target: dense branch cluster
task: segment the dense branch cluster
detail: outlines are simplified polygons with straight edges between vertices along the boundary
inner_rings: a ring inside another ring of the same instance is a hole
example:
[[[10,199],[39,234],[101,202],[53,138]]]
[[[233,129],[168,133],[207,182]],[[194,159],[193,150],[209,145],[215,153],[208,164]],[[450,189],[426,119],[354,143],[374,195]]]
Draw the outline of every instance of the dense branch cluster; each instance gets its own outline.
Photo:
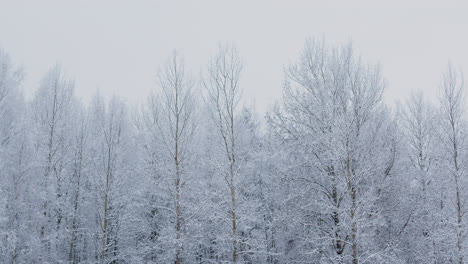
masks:
[[[31,99],[26,100],[21,91],[23,71],[15,66],[6,52],[0,52],[0,263],[369,263],[464,263],[467,252],[468,164],[463,74],[449,65],[440,82],[437,105],[429,103],[420,92],[415,94],[395,111],[385,105],[383,97],[387,84],[378,66],[365,63],[353,50],[351,43],[330,46],[323,40],[309,40],[295,63],[285,67],[283,97],[267,112],[263,126],[253,109],[240,106],[243,87],[242,81],[243,60],[233,45],[221,45],[199,78],[195,78],[186,67],[183,58],[175,52],[157,74],[158,86],[140,106],[130,108],[115,95],[109,101],[97,93],[88,105],[82,104],[74,95],[75,84],[58,65],[46,73]]]

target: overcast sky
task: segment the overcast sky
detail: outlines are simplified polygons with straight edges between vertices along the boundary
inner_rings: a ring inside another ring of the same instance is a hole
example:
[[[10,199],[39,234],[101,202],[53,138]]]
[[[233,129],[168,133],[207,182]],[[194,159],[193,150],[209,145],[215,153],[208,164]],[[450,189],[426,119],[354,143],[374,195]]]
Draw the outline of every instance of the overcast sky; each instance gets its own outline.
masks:
[[[432,97],[449,59],[454,65],[465,69],[468,75],[468,8],[459,1],[411,1],[390,1],[391,5],[380,4],[376,1],[353,1],[326,3],[327,1],[123,1],[42,1],[0,0],[0,44],[11,56],[15,63],[24,66],[27,75],[23,87],[29,95],[36,89],[43,74],[57,62],[61,63],[67,74],[75,79],[77,95],[87,102],[98,88],[103,95],[118,94],[130,103],[141,102],[151,89],[156,89],[156,72],[175,48],[181,53],[195,76],[199,75],[220,42],[234,42],[246,62],[241,82],[246,104],[255,104],[258,111],[262,112],[281,95],[284,66],[297,58],[307,37],[325,37],[329,42],[338,43],[352,39],[355,47],[365,60],[382,65],[384,75],[390,84],[386,92],[386,100],[390,103],[398,99],[405,100],[412,90],[421,89]]]

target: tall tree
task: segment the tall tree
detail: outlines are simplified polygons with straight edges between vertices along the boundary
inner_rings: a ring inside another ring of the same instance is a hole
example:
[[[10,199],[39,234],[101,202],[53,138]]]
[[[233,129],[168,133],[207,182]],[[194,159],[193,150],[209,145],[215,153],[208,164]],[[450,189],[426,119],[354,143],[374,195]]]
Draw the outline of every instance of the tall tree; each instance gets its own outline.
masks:
[[[405,133],[406,153],[404,171],[402,172],[408,180],[408,186],[415,186],[414,188],[406,189],[407,193],[401,193],[402,197],[406,199],[405,204],[412,209],[412,214],[409,220],[406,235],[403,244],[413,249],[409,255],[407,261],[418,262],[435,262],[439,254],[435,253],[440,241],[437,240],[437,233],[438,217],[435,217],[438,210],[437,201],[439,192],[437,179],[435,178],[434,167],[436,158],[434,146],[435,142],[434,124],[435,110],[424,97],[421,91],[412,95],[405,108],[403,119],[403,132]]]
[[[155,132],[154,137],[161,141],[161,145],[165,148],[164,154],[165,160],[170,161],[166,166],[169,179],[170,179],[168,189],[174,205],[175,227],[175,242],[176,248],[175,263],[181,263],[182,238],[181,239],[182,226],[184,222],[181,201],[183,194],[182,187],[186,181],[185,177],[188,172],[188,167],[193,149],[193,144],[195,140],[195,132],[197,127],[196,110],[196,97],[194,93],[194,83],[190,75],[185,68],[184,62],[175,51],[172,56],[158,75],[159,84],[161,88],[161,96],[149,101],[149,115],[156,115],[149,118],[154,121],[154,128],[150,128],[151,131]]]
[[[237,139],[236,115],[236,111],[239,101],[241,92],[239,84],[243,63],[236,49],[232,46],[220,46],[217,54],[212,60],[208,67],[206,76],[203,82],[207,92],[207,101],[211,107],[211,115],[222,142],[222,146],[226,159],[225,161],[226,169],[222,171],[225,182],[229,188],[230,198],[230,202],[232,242],[232,261],[237,264],[238,254],[238,248],[237,227],[238,223],[236,191],[236,184],[238,176],[239,164],[237,160],[237,147],[236,143]]]
[[[0,253],[0,262],[9,263],[16,263],[24,261],[24,257],[27,243],[31,229],[26,220],[28,214],[26,208],[27,200],[29,170],[31,166],[30,143],[30,135],[28,132],[26,118],[27,111],[24,99],[21,94],[20,87],[23,76],[22,70],[13,65],[9,55],[0,48],[0,172],[0,180],[2,183],[0,189]]]
[[[120,229],[122,225],[122,214],[124,213],[126,197],[120,194],[130,191],[124,188],[129,175],[131,160],[128,153],[130,144],[129,136],[130,130],[127,113],[123,102],[114,96],[106,106],[105,102],[98,94],[93,100],[91,108],[94,114],[92,118],[92,135],[95,140],[93,150],[96,169],[95,182],[96,199],[99,206],[96,210],[100,225],[101,235],[99,243],[101,245],[98,258],[101,263],[117,263],[121,257],[122,251],[119,246]]]
[[[45,76],[42,80],[41,85],[36,93],[32,103],[33,113],[37,134],[35,147],[38,151],[37,155],[42,177],[42,204],[43,214],[40,224],[40,235],[42,247],[41,258],[42,261],[48,261],[58,258],[58,255],[65,252],[60,252],[63,245],[58,241],[61,230],[63,217],[64,187],[66,173],[65,175],[64,171],[68,147],[69,123],[69,116],[71,108],[74,83],[64,75],[60,66],[56,64]]]
[[[71,196],[71,218],[70,237],[68,259],[69,263],[73,263],[77,262],[76,246],[79,227],[84,228],[80,226],[80,213],[82,198],[83,181],[86,164],[87,147],[89,136],[89,127],[88,114],[83,106],[76,110],[80,110],[77,114],[77,119],[74,125],[73,138],[71,143],[73,154],[72,152],[73,157],[71,163],[72,178],[70,183],[72,189],[70,190]]]
[[[301,226],[289,241],[286,250],[300,255],[301,250],[308,253],[302,256],[306,258],[314,257],[319,261],[335,263],[351,262],[355,264],[372,258],[377,262],[386,255],[370,253],[378,249],[372,249],[373,234],[382,225],[377,203],[385,178],[390,174],[393,164],[393,153],[389,144],[392,140],[384,138],[388,133],[382,133],[388,122],[381,100],[386,83],[381,76],[379,67],[364,64],[353,52],[351,44],[329,48],[324,41],[311,40],[307,42],[298,62],[287,68],[282,106],[277,107],[268,118],[271,129],[277,132],[290,147],[292,165],[285,167],[287,177],[292,185],[288,200],[299,202],[302,215],[297,224]],[[308,202],[312,198],[315,202]]]
[[[464,117],[464,98],[465,86],[462,72],[456,71],[450,63],[446,71],[443,76],[439,89],[440,92],[439,99],[440,104],[439,113],[440,128],[438,132],[438,138],[441,145],[441,150],[440,155],[442,163],[441,170],[446,172],[448,178],[453,180],[448,188],[448,197],[452,201],[446,204],[455,204],[456,225],[455,225],[457,256],[459,264],[464,263],[464,243],[465,231],[463,218],[465,209],[466,197],[463,195],[466,189],[466,169],[467,155],[465,151],[466,145],[465,133],[463,132],[466,127]],[[452,208],[448,207],[449,211]]]

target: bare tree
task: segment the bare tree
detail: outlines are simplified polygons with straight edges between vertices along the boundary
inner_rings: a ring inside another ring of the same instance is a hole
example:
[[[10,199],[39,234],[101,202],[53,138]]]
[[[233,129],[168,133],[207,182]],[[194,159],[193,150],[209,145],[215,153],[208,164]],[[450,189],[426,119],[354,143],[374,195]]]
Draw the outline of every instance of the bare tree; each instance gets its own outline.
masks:
[[[236,163],[236,138],[237,134],[235,120],[237,106],[239,102],[241,92],[239,84],[243,63],[235,47],[231,46],[220,46],[217,54],[212,60],[207,69],[207,74],[203,82],[207,92],[207,99],[210,105],[213,119],[221,137],[226,157],[227,170],[223,175],[230,192],[231,203],[232,239],[232,254],[233,262],[237,264],[238,254],[237,227],[238,221],[238,217],[236,214],[236,182],[238,167],[238,163]]]
[[[405,108],[404,121],[404,132],[406,133],[407,151],[409,164],[408,169],[409,174],[412,175],[411,180],[416,180],[418,189],[412,194],[408,193],[408,202],[412,202],[413,211],[412,215],[414,226],[407,229],[414,228],[414,231],[409,233],[413,239],[412,243],[417,250],[415,252],[414,261],[421,262],[436,261],[437,257],[436,249],[438,242],[435,237],[435,230],[433,230],[438,221],[434,221],[434,213],[438,208],[434,206],[438,191],[435,189],[437,184],[433,174],[435,156],[434,149],[435,137],[433,120],[435,112],[433,108],[425,99],[423,94],[420,90],[418,93],[412,95]]]
[[[102,124],[101,123],[102,135],[104,140],[103,159],[103,170],[105,174],[103,183],[104,203],[102,222],[102,229],[103,231],[102,240],[101,263],[107,263],[106,259],[116,254],[116,242],[117,233],[112,234],[110,231],[116,232],[118,229],[118,222],[119,210],[118,205],[115,204],[116,186],[118,182],[117,175],[118,165],[120,153],[120,149],[122,142],[122,137],[124,126],[124,117],[125,113],[123,104],[114,97],[109,103],[109,107]]]
[[[95,259],[102,263],[116,263],[120,257],[121,251],[119,242],[120,230],[122,222],[122,215],[125,210],[125,203],[127,195],[121,195],[129,191],[129,184],[127,180],[132,168],[133,159],[129,156],[130,146],[130,129],[126,109],[124,103],[115,96],[106,104],[102,97],[96,95],[91,104],[92,115],[90,116],[91,122],[89,141],[89,151],[90,159],[92,164],[91,177],[94,182],[92,189],[94,197],[97,226],[93,226],[95,234],[94,241],[96,246]]]
[[[194,91],[194,83],[190,75],[185,68],[184,62],[175,51],[163,69],[158,73],[158,79],[162,94],[157,99],[154,95],[148,102],[148,113],[147,123],[155,138],[159,139],[165,148],[165,155],[171,163],[168,167],[170,182],[169,191],[173,201],[175,215],[176,247],[175,263],[181,263],[181,231],[183,220],[183,215],[181,202],[182,188],[187,172],[186,168],[193,150],[194,137],[197,126],[196,112],[197,103]]]
[[[5,239],[0,242],[0,256],[0,262],[18,263],[25,254],[26,242],[29,236],[27,232],[31,230],[25,226],[25,198],[27,190],[25,185],[29,182],[28,175],[31,165],[30,145],[28,129],[26,119],[26,107],[25,102],[20,93],[19,86],[22,80],[22,71],[14,66],[10,59],[9,55],[0,48],[0,172],[0,200],[2,200],[5,207],[0,210],[0,218],[5,220],[5,231],[0,227],[0,236]],[[1,194],[5,194],[4,198]],[[2,226],[0,219],[0,226]]]
[[[356,264],[370,258],[381,257],[385,254],[372,254],[374,245],[369,245],[360,237],[371,234],[380,225],[376,205],[385,178],[392,170],[394,156],[392,151],[386,151],[393,140],[383,131],[389,122],[381,103],[382,94],[386,84],[380,73],[379,66],[365,65],[354,53],[351,43],[334,47],[328,47],[324,41],[311,40],[306,43],[298,62],[285,69],[286,75],[282,105],[277,107],[268,118],[269,124],[284,141],[295,162],[284,172],[288,181],[293,181],[292,190],[289,195],[300,204],[298,212],[290,212],[301,215],[297,225],[303,227],[290,240],[291,244],[286,247],[288,252],[301,245],[298,251],[308,253],[303,255],[304,260],[313,254],[332,263],[342,263],[347,261]],[[308,202],[311,198],[317,202]]]
[[[86,153],[85,154],[88,137],[88,126],[87,113],[82,107],[81,110],[78,114],[78,121],[77,119],[74,135],[74,139],[73,144],[74,148],[73,159],[73,174],[74,190],[70,191],[74,193],[72,200],[72,207],[73,205],[72,214],[71,233],[69,255],[69,263],[74,263],[74,250],[76,242],[76,237],[78,229],[79,207],[80,198],[80,194],[82,187],[82,178],[83,170],[86,164],[84,160]]]
[[[465,236],[465,232],[463,224],[463,217],[465,209],[465,205],[463,196],[466,173],[465,174],[466,154],[463,150],[465,147],[465,137],[463,132],[464,126],[464,121],[463,117],[464,111],[464,100],[465,86],[462,72],[456,71],[451,64],[449,64],[443,78],[439,88],[440,116],[439,118],[441,123],[440,130],[438,134],[439,140],[443,144],[443,148],[446,152],[448,158],[447,162],[448,170],[453,178],[455,198],[456,216],[456,235],[458,260],[459,264],[464,264],[464,256],[463,241]]]
[[[34,117],[38,129],[37,140],[37,149],[42,152],[37,156],[40,158],[43,180],[44,201],[43,202],[43,221],[40,228],[40,235],[44,249],[44,258],[50,258],[56,256],[49,251],[62,245],[53,241],[57,241],[57,233],[61,226],[64,215],[62,206],[64,177],[63,170],[68,147],[67,139],[68,121],[74,86],[73,82],[65,76],[61,69],[60,65],[55,65],[46,75],[42,80],[41,85],[35,96],[33,103]]]

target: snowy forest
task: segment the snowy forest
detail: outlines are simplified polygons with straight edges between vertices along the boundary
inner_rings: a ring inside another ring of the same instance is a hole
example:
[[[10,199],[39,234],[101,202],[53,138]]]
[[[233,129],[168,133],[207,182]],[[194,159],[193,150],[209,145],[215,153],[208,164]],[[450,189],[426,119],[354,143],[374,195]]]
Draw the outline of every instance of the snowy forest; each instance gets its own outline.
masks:
[[[5,50],[0,51],[0,263],[343,263],[466,263],[468,255],[468,148],[464,77],[462,71],[449,63],[440,74],[437,97],[432,101],[420,91],[396,106],[386,104],[384,92],[388,85],[379,65],[366,62],[365,54],[359,54],[350,42],[331,44],[322,39],[310,39],[284,69],[282,97],[264,113],[257,113],[254,108],[243,106],[243,91],[252,88],[243,86],[242,79],[245,60],[233,44],[220,44],[200,72],[187,68],[183,54],[175,52],[160,63],[160,70],[154,73],[157,84],[139,105],[129,105],[119,96],[105,97],[98,93],[86,104],[74,94],[75,87],[72,73],[67,72],[58,64],[46,72],[32,96],[25,96],[22,83],[26,73]]]

